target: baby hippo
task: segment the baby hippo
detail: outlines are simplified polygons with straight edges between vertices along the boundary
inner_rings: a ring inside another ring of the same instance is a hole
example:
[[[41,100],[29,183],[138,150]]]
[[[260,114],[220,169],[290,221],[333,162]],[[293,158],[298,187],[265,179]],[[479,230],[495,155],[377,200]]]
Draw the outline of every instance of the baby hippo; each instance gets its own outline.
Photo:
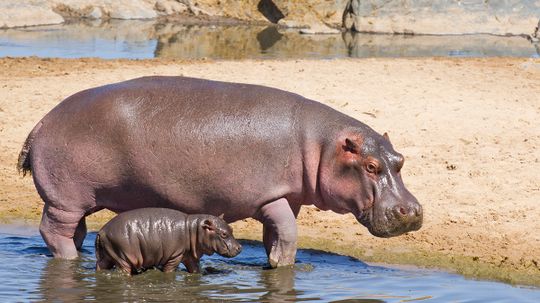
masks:
[[[200,272],[199,261],[203,254],[211,255],[215,252],[226,257],[233,257],[239,254],[241,250],[241,246],[233,236],[231,227],[222,219],[211,215],[188,215],[179,211],[165,208],[140,208],[119,214],[103,226],[96,236],[95,246],[96,256],[96,270],[116,268],[130,274],[136,274],[153,267],[160,269],[165,272],[174,271],[180,263],[184,263],[189,273]]]

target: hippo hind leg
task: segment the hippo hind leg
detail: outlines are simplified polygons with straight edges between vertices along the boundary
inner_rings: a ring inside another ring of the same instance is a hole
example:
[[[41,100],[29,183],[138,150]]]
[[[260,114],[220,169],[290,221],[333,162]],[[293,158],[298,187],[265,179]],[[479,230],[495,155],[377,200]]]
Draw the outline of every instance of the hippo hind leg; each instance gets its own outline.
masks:
[[[47,245],[48,248],[55,258],[72,259],[77,258],[78,256],[74,238],[77,228],[84,217],[84,212],[78,211],[67,211],[56,208],[46,203],[43,210],[42,218],[39,229],[42,237]],[[82,243],[79,235],[79,241]],[[85,223],[84,226],[86,230]]]

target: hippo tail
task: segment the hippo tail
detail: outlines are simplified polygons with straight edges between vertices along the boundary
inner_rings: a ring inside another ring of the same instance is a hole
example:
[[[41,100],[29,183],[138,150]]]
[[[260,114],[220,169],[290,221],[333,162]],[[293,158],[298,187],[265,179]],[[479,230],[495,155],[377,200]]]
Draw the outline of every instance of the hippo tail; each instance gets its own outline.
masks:
[[[30,159],[32,147],[32,143],[36,134],[42,123],[39,123],[30,133],[26,139],[19,154],[18,160],[17,167],[18,172],[23,174],[23,178],[27,173],[31,173],[32,169]]]
[[[17,168],[18,172],[23,174],[23,178],[26,174],[30,172],[31,174],[31,167],[30,158],[32,138],[32,132],[27,138],[23,146],[18,158]]]

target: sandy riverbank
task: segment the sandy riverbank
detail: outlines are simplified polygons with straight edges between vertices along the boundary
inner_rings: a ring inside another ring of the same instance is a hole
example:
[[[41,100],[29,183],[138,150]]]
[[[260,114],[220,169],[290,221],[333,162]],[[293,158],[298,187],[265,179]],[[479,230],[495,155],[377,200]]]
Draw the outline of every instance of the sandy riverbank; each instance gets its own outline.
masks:
[[[426,209],[424,226],[420,231],[389,239],[374,238],[351,215],[344,216],[307,207],[303,209],[298,220],[301,246],[325,249],[358,257],[366,261],[410,264],[448,268],[475,277],[487,277],[517,283],[540,285],[540,123],[540,59],[363,59],[359,60],[297,61],[186,62],[169,60],[115,61],[92,59],[69,60],[65,59],[7,58],[0,61],[0,219],[20,218],[34,222],[40,219],[42,204],[30,178],[22,178],[16,173],[15,165],[20,148],[28,133],[41,117],[64,98],[82,89],[145,75],[181,75],[220,80],[261,84],[295,92],[327,104],[364,122],[380,132],[388,131],[396,149],[406,156],[406,163],[402,172],[405,183]],[[234,224],[237,237],[259,239],[261,227],[257,222],[246,220]],[[96,228],[111,215],[102,212],[91,217],[90,225]]]

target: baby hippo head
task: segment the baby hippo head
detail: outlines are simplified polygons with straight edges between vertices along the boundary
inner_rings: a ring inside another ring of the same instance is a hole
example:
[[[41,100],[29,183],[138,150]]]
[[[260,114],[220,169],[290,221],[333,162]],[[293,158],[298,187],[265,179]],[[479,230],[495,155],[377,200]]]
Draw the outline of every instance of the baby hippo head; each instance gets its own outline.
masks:
[[[199,227],[199,243],[204,253],[210,255],[215,252],[222,256],[229,257],[233,257],[237,255],[241,252],[242,248],[239,242],[234,238],[232,229],[222,218],[206,215],[208,216],[202,216]]]

